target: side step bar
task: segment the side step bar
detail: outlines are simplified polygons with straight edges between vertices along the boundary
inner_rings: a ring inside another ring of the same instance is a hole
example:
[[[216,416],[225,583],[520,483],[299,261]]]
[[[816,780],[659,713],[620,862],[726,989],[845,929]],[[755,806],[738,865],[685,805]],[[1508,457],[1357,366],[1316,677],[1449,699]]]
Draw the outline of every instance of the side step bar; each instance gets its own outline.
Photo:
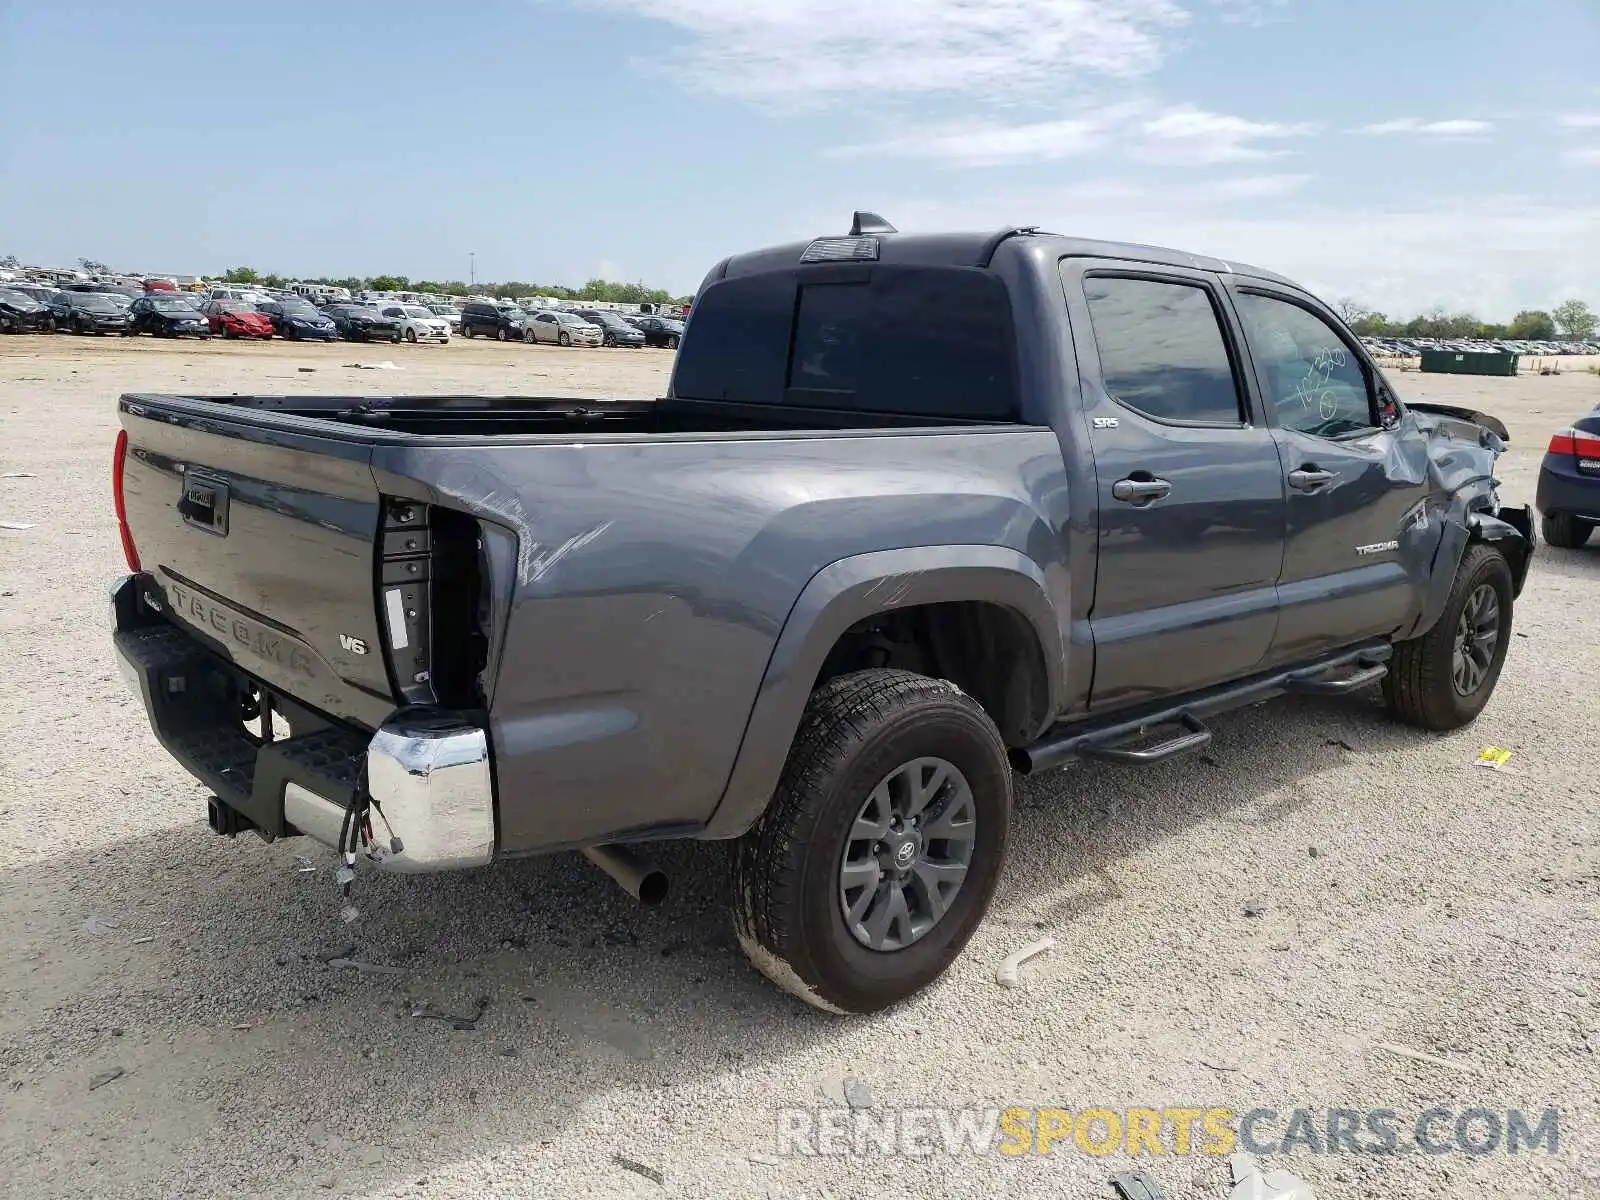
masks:
[[[1149,765],[1204,748],[1213,740],[1202,718],[1287,693],[1327,695],[1345,695],[1370,686],[1387,676],[1392,647],[1385,641],[1340,652],[1316,662],[1252,677],[1195,693],[1178,702],[1165,701],[1156,706],[1097,720],[1092,718],[1054,727],[1032,745],[1011,751],[1012,766],[1022,775],[1050,769],[1078,757],[1134,765]],[[1175,735],[1151,745],[1139,745],[1151,731],[1176,725]]]

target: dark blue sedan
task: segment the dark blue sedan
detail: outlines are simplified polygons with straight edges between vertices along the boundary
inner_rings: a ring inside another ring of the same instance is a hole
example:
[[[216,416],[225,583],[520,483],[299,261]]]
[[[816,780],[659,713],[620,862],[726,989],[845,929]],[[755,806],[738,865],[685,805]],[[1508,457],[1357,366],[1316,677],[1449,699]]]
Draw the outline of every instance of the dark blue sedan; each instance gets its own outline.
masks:
[[[1541,466],[1535,502],[1542,515],[1541,532],[1548,545],[1569,549],[1583,546],[1600,520],[1600,406],[1552,437]]]

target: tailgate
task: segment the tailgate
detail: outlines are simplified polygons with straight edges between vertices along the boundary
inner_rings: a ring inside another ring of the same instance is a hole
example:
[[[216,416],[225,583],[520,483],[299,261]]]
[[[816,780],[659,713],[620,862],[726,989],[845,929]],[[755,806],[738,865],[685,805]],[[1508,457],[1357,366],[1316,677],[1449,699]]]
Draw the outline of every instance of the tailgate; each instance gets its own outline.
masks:
[[[368,446],[257,427],[244,412],[237,419],[199,418],[124,400],[121,415],[128,439],[122,486],[128,525],[142,568],[162,591],[167,615],[253,676],[327,714],[375,727],[396,704],[378,620],[378,534],[386,514],[368,463]]]

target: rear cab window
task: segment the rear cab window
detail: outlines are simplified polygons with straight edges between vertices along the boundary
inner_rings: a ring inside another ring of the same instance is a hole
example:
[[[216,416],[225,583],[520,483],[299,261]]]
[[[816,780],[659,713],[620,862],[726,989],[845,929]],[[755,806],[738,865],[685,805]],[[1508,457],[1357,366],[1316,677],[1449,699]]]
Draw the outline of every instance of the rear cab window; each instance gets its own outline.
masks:
[[[988,271],[962,267],[824,267],[764,272],[715,282],[699,298],[681,344],[671,394],[683,399],[1012,424],[1020,420],[1016,340],[1009,297],[1003,282]]]

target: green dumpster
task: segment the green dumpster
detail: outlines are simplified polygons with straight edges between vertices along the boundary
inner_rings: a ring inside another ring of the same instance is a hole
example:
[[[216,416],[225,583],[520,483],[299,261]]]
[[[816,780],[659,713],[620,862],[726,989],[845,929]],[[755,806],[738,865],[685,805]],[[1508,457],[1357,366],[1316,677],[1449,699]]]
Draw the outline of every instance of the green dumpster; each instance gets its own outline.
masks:
[[[1423,373],[1441,373],[1498,376],[1515,376],[1518,370],[1519,356],[1501,351],[1455,351],[1439,349],[1422,349],[1420,368]]]

